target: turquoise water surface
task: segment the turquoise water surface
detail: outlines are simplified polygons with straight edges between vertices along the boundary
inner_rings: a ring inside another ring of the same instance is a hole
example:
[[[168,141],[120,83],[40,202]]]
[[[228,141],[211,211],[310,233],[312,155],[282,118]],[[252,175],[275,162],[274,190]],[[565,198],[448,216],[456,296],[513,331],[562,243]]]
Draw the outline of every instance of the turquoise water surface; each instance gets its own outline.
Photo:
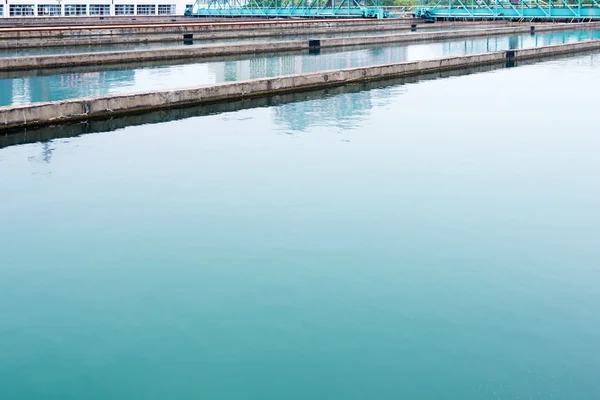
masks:
[[[132,69],[130,65],[116,66],[96,66],[61,71],[49,70],[0,73],[0,106],[62,100],[73,98],[184,87],[309,72],[427,59],[523,48],[529,48],[595,39],[600,39],[600,30],[515,35],[457,40],[445,42],[381,45],[377,46],[324,49],[318,54],[312,54],[307,51],[286,53],[245,55],[225,58],[170,61],[137,65]]]
[[[323,94],[320,99],[256,108],[0,149],[0,375],[0,399],[20,399],[600,399],[600,264],[598,199],[600,195],[600,137],[596,128],[597,92],[600,87],[600,52],[515,68],[336,95]]]

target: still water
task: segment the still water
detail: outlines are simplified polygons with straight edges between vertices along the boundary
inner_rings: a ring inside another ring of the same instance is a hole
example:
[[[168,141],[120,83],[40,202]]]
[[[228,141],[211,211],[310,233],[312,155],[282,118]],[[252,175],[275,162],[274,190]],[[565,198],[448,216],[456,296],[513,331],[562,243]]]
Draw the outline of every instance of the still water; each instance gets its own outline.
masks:
[[[231,57],[226,61],[196,61],[175,65],[169,62],[161,64],[154,63],[133,69],[117,69],[107,70],[100,67],[85,68],[80,72],[72,72],[43,76],[31,76],[32,72],[27,72],[16,77],[12,74],[0,75],[0,106],[101,95],[173,88],[307,72],[434,58],[452,55],[456,56],[468,54],[510,49],[525,48],[600,38],[600,30],[567,32],[485,38],[405,45],[396,45],[364,48],[332,49],[322,50],[319,56],[305,52],[283,54]]]
[[[182,42],[158,42],[154,43],[108,44],[100,44],[84,46],[63,46],[32,48],[6,49],[0,49],[0,57],[12,57],[78,53],[135,50],[143,50],[163,48],[183,47]],[[258,42],[287,41],[294,40],[308,40],[318,38],[328,38],[351,37],[374,36],[405,34],[411,34],[409,30],[406,29],[402,30],[357,32],[344,32],[321,34],[263,37],[259,37],[244,39],[224,39],[196,40],[190,45],[184,47],[205,46],[210,46],[228,44],[236,44]],[[433,28],[418,28],[418,32],[431,32],[461,30],[478,30],[498,27],[491,25],[489,26],[478,26],[474,28],[457,27]]]
[[[0,390],[2,399],[394,399],[600,399],[600,264],[598,199],[600,167],[596,93],[600,90],[600,53],[492,72],[386,87],[270,107],[257,108],[0,149],[0,316]]]

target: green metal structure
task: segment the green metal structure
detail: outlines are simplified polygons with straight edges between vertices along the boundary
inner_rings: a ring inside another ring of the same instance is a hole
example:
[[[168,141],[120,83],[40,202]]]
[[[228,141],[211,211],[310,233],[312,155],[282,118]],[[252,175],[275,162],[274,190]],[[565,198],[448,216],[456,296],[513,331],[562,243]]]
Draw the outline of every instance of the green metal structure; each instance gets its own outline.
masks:
[[[186,16],[201,17],[287,17],[310,18],[376,18],[380,19],[389,16],[379,5],[377,0],[196,0],[195,4],[185,12]]]
[[[446,19],[463,20],[488,19],[530,21],[552,21],[575,22],[600,20],[600,5],[599,0],[418,0],[418,6],[414,15],[429,20]]]

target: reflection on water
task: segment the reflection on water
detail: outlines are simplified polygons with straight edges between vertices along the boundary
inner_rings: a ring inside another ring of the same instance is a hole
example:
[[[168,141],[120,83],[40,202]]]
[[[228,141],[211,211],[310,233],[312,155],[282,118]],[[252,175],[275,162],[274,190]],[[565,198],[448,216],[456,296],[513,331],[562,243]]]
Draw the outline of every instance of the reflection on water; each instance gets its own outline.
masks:
[[[156,43],[107,44],[97,44],[86,46],[64,46],[33,48],[7,49],[0,49],[0,57],[8,57],[31,56],[57,54],[67,54],[93,52],[102,52],[132,50],[144,50],[166,48],[181,47],[185,46],[180,42],[158,42]],[[392,35],[398,34],[411,33],[406,31],[408,27],[402,30],[377,31],[355,32],[343,32],[295,35],[260,37],[237,39],[224,39],[194,40],[192,46],[210,46],[228,44],[237,44],[257,42],[272,42],[298,40],[308,40],[315,39],[317,35],[321,39],[329,38],[375,36]],[[438,28],[420,27],[418,32],[428,32],[460,30],[469,29],[464,27],[448,28]],[[486,29],[485,25],[470,30]],[[186,48],[191,45],[185,45]]]
[[[91,120],[84,123],[65,124],[56,126],[11,131],[9,135],[0,135],[0,148],[20,144],[51,141],[56,138],[67,138],[91,133],[112,131],[132,126],[165,122],[200,116],[224,113],[250,108],[274,107],[272,117],[282,133],[292,134],[302,132],[314,127],[336,127],[340,129],[350,129],[361,120],[368,117],[371,109],[376,106],[386,106],[392,92],[380,90],[395,85],[395,95],[404,92],[404,85],[433,79],[454,77],[497,70],[506,67],[498,64],[465,69],[432,73],[414,77],[398,78],[381,81],[364,82],[319,90],[236,101],[157,111],[102,120]],[[584,56],[569,58],[569,65],[586,68],[596,65],[600,56],[600,52],[591,52]],[[517,62],[517,67],[540,63],[534,59]],[[543,63],[548,66],[552,66],[553,62],[547,60],[564,60],[563,55],[545,59]],[[571,69],[569,74],[577,74],[580,68]],[[37,159],[49,159],[45,156]]]
[[[51,142],[46,141],[46,142],[41,143],[41,148],[40,155],[36,156],[32,156],[28,159],[33,162],[42,162],[48,164],[51,162],[52,157],[52,153],[55,149],[51,147]]]
[[[32,76],[27,72],[19,74],[20,78],[10,78],[14,73],[4,75],[7,79],[0,79],[0,105],[21,104],[44,101],[50,101],[114,93],[128,93],[138,91],[164,89],[275,76],[287,74],[313,72],[318,71],[434,58],[451,55],[462,55],[481,52],[540,46],[600,38],[600,31],[578,31],[574,32],[472,39],[440,43],[441,42],[363,48],[333,49],[324,49],[318,54],[301,53],[266,55],[255,55],[248,58],[230,57],[222,61],[189,62],[181,64],[169,65],[153,63],[149,66],[135,69],[105,70],[100,67],[88,68],[85,74],[74,73],[39,76]],[[101,72],[92,72],[100,68]]]
[[[382,106],[387,104],[391,98],[402,93],[401,86],[395,90],[385,90],[379,91],[375,89],[331,96],[324,95],[323,98],[288,104],[274,109],[272,117],[274,122],[282,131],[290,134],[303,132],[316,126],[325,126],[332,127],[342,130],[351,129],[359,125],[360,121],[368,117],[374,105]]]
[[[396,78],[387,80],[355,83],[347,85],[311,91],[294,93],[258,98],[155,111],[107,119],[91,120],[81,123],[70,123],[49,127],[11,130],[8,135],[0,135],[0,148],[22,144],[39,142],[46,143],[57,138],[66,138],[93,133],[108,132],[134,126],[181,120],[194,117],[226,113],[251,108],[274,107],[273,121],[281,128],[281,132],[291,134],[305,131],[308,127],[323,126],[337,126],[351,129],[353,125],[369,115],[369,110],[374,106],[384,105],[389,98],[388,92],[377,90],[396,85],[396,93],[402,93],[404,85],[428,80],[462,76],[470,74],[493,71],[505,67],[498,64],[455,70],[431,73],[413,77]],[[297,114],[298,110],[311,110],[319,118],[307,118]],[[519,62],[519,65],[528,65],[536,62],[532,60]],[[333,109],[340,104],[345,104],[338,110]],[[354,104],[361,104],[360,108]]]
[[[597,399],[599,387],[600,277],[598,187],[600,142],[595,119],[600,78],[600,52],[488,72],[398,85],[367,84],[245,102],[198,107],[129,117],[130,127],[122,119],[64,126],[65,137],[79,129],[117,129],[111,132],[0,149],[0,390],[2,399],[104,400],[109,399],[326,399],[365,400]],[[291,116],[309,115],[298,123]]]
[[[111,93],[111,87],[118,83],[126,84],[135,80],[135,71],[131,70],[78,73],[71,73],[39,78],[20,78],[9,80],[0,80],[0,105],[19,104],[23,104],[83,97],[105,95]]]

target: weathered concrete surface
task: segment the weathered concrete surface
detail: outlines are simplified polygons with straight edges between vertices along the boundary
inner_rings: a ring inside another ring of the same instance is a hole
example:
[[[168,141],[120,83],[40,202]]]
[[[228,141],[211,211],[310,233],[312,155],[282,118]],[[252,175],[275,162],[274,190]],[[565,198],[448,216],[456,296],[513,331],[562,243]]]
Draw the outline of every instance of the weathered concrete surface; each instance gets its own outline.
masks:
[[[131,113],[188,105],[210,103],[254,97],[260,97],[332,86],[336,86],[365,81],[386,79],[395,77],[410,76],[490,64],[506,63],[509,59],[509,55],[513,54],[512,60],[529,59],[545,56],[600,49],[600,39],[581,42],[528,49],[485,53],[459,57],[451,57],[429,60],[328,71],[306,74],[299,74],[196,87],[117,95],[112,95],[6,107],[0,107],[0,130],[11,128],[52,124],[94,118],[103,118]]]
[[[101,16],[79,16],[75,18],[67,16],[47,16],[49,17],[39,16],[35,18],[27,17],[15,17],[0,19],[0,27],[45,26],[68,26],[130,24],[159,24],[171,23],[226,22],[231,23],[232,18],[210,18],[206,17],[201,20],[180,15],[128,15],[114,16],[105,15]],[[256,21],[256,18],[236,18],[235,21],[239,22],[250,21]]]
[[[46,68],[72,67],[90,65],[119,64],[148,61],[173,60],[206,57],[213,57],[229,55],[290,51],[308,49],[308,41],[290,41],[288,42],[276,42],[254,43],[235,45],[193,47],[185,47],[168,49],[144,50],[134,50],[113,52],[80,53],[59,55],[0,58],[0,71],[41,69]]]
[[[268,53],[304,50],[310,48],[307,40],[301,41],[263,42],[214,46],[194,46],[145,50],[135,50],[111,52],[80,53],[57,55],[0,58],[0,71],[9,71],[54,68],[109,64],[118,64],[166,60],[177,60],[234,55]],[[486,29],[433,32],[408,33],[391,35],[322,39],[319,45],[323,48],[369,45],[392,43],[406,43],[423,41],[444,40],[528,33],[531,25],[524,26]],[[574,27],[590,27],[586,24],[563,24],[559,25],[535,25],[536,32],[542,32],[570,29]]]
[[[224,23],[203,23],[160,26],[148,25],[134,25],[127,27],[122,26],[53,28],[54,27],[34,28],[0,29],[0,49],[99,44],[115,44],[181,41],[184,34],[193,34],[195,40],[230,39],[244,39],[260,37],[289,36],[304,34],[325,34],[349,32],[371,32],[401,30],[408,30],[414,21],[401,19],[379,20],[327,20],[293,21],[289,22],[275,21]],[[434,25],[424,24],[419,27],[434,28],[504,26],[515,25],[505,22],[487,23],[475,22],[439,22]]]
[[[225,34],[233,33],[235,38],[242,32],[254,32],[254,34],[260,34],[265,31],[295,31],[301,29],[329,28],[334,30],[353,29],[363,27],[374,30],[381,29],[393,29],[397,27],[405,28],[416,22],[412,20],[398,19],[372,20],[362,19],[328,20],[286,20],[244,21],[211,23],[203,22],[176,24],[149,24],[111,25],[99,26],[95,25],[85,26],[0,28],[0,40],[11,39],[32,39],[67,38],[71,37],[78,38],[90,36],[104,36],[165,34],[171,33],[180,35],[186,33],[214,33],[221,32]],[[457,23],[440,23],[439,26],[449,26]]]
[[[69,25],[63,26],[28,27],[0,27],[0,39],[19,38],[27,38],[74,37],[107,35],[112,36],[123,34],[146,34],[207,32],[254,31],[258,33],[266,29],[291,30],[298,28],[314,28],[327,27],[337,29],[364,27],[372,29],[400,27],[404,28],[418,22],[413,19],[386,19],[380,20],[359,18],[357,19],[305,19],[267,20],[216,22],[188,22],[173,24],[119,24],[76,26]],[[509,22],[438,22],[434,24],[420,25],[432,27],[466,26],[476,26],[505,25]]]
[[[203,103],[184,107],[159,109],[140,113],[120,115],[109,118],[90,119],[84,123],[64,124],[27,129],[15,130],[7,134],[0,134],[0,149],[10,146],[33,143],[61,138],[73,137],[91,133],[104,133],[127,127],[161,123],[201,116],[232,112],[250,108],[262,108],[323,98],[323,91],[318,88],[313,90],[300,91],[248,99],[229,100],[210,104]],[[463,76],[475,73],[488,72],[504,67],[504,64],[488,64],[471,68],[457,69],[389,79],[357,82],[339,86],[327,88],[327,95],[333,95],[353,93],[385,88],[391,85],[399,85],[429,80]],[[532,61],[520,61],[519,65],[536,62]]]

